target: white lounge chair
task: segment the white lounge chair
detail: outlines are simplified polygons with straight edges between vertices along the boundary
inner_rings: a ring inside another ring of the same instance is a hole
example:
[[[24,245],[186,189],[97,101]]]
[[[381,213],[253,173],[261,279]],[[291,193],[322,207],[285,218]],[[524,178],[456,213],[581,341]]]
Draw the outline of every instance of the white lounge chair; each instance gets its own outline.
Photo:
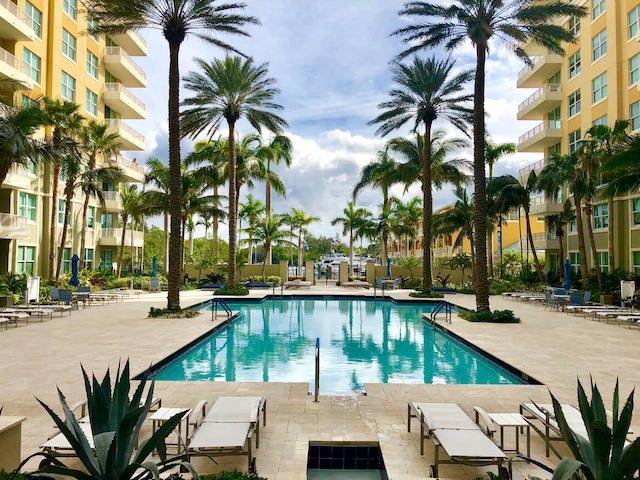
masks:
[[[431,467],[431,476],[435,478],[438,474],[438,465],[443,464],[460,464],[474,466],[480,466],[497,465],[500,470],[507,457],[504,452],[483,431],[459,405],[450,403],[408,403],[408,431],[410,431],[412,417],[420,420],[421,434],[421,454],[424,454],[424,438],[431,438],[435,447],[434,463]],[[440,448],[449,456],[449,461],[444,461],[439,458]]]
[[[309,281],[297,280],[291,280],[293,281],[288,281],[284,282],[284,285],[285,289],[295,289],[304,288],[309,289],[313,283]]]
[[[527,418],[540,421],[544,428],[544,433],[549,442],[553,441],[564,440],[558,425],[555,419],[555,413],[552,404],[544,404],[522,403],[520,406],[520,413]],[[569,428],[575,433],[584,438],[589,438],[580,412],[575,406],[564,403],[561,407]],[[546,456],[549,457],[550,448],[548,442],[546,442]]]

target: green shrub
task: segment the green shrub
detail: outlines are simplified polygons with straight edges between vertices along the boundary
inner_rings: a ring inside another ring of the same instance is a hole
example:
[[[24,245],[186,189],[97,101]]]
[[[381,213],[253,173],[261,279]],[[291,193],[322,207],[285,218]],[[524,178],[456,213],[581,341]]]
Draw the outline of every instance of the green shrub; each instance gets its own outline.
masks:
[[[29,474],[16,471],[11,472],[7,472],[3,470],[0,470],[0,480],[40,480],[52,477],[47,477],[39,476],[37,477]]]
[[[513,311],[509,310],[497,310],[493,312],[477,312],[470,310],[461,311],[457,314],[462,318],[471,322],[503,323],[519,323],[520,319],[515,316]]]
[[[200,480],[242,480],[246,479],[257,480],[268,480],[265,478],[260,476],[256,473],[248,473],[240,471],[235,470],[233,471],[224,471],[214,474],[204,474],[200,475]]]
[[[214,291],[214,295],[226,295],[243,296],[249,294],[249,290],[246,286],[242,285],[238,285],[233,288],[229,288],[225,287],[225,288]]]
[[[422,285],[422,277],[415,277],[411,278],[403,278],[402,285],[403,288],[410,289],[421,289]]]
[[[211,283],[220,284],[226,283],[226,274],[222,272],[212,272],[208,274],[207,274],[201,282],[201,284]]]
[[[150,307],[150,310],[148,316],[150,318],[166,317],[169,318],[193,318],[199,316],[202,312],[198,310],[188,309],[170,310],[163,308]]]
[[[472,288],[460,287],[456,289],[456,291],[457,293],[474,295],[476,292],[476,290]]]
[[[444,294],[435,292],[430,292],[414,291],[416,292],[412,292],[408,295],[411,297],[418,298],[433,298],[437,299],[444,298]]]

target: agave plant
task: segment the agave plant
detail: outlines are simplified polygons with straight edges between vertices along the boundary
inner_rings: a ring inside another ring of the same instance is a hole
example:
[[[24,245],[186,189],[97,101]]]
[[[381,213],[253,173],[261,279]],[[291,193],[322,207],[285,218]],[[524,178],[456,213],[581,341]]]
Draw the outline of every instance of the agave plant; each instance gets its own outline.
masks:
[[[130,397],[130,376],[128,360],[121,372],[119,366],[112,389],[110,373],[108,369],[101,383],[93,374],[91,382],[84,368],[82,368],[87,398],[87,408],[90,421],[94,448],[90,444],[61,391],[58,392],[65,418],[59,417],[51,408],[38,399],[72,447],[87,472],[68,467],[54,456],[46,452],[37,453],[30,457],[45,456],[36,474],[52,477],[70,477],[80,480],[136,480],[153,477],[158,478],[160,473],[181,463],[184,457],[178,456],[167,459],[165,439],[181,421],[182,413],[177,414],[163,424],[149,439],[139,442],[140,433],[151,407],[154,387],[153,381],[144,400],[143,396],[146,380],[141,381],[134,394]],[[158,452],[160,460],[158,463],[145,460],[154,450]]]
[[[617,380],[613,396],[612,427],[608,426],[607,415],[601,395],[596,385],[591,381],[592,394],[590,403],[581,384],[578,380],[578,399],[580,412],[588,434],[588,438],[578,435],[569,428],[560,404],[555,397],[551,395],[556,419],[562,435],[575,458],[562,458],[553,475],[553,480],[583,479],[588,480],[622,480],[631,479],[640,468],[640,438],[635,439],[632,443],[627,441],[634,406],[633,402],[634,390],[630,394],[620,412],[619,407],[619,394]]]

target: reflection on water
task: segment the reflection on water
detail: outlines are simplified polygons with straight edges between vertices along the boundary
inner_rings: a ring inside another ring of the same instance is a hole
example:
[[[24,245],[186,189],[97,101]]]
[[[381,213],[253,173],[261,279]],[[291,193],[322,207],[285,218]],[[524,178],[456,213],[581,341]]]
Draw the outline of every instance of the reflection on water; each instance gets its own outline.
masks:
[[[393,383],[502,384],[521,383],[516,378],[437,330],[433,330],[421,317],[421,313],[429,311],[430,305],[406,305],[377,300],[295,299],[268,300],[261,303],[230,303],[232,309],[241,311],[241,317],[227,328],[217,332],[170,364],[156,375],[158,380],[273,382],[309,382],[313,391],[316,336],[320,338],[321,358],[320,390],[321,394],[350,394],[364,390],[364,383]]]

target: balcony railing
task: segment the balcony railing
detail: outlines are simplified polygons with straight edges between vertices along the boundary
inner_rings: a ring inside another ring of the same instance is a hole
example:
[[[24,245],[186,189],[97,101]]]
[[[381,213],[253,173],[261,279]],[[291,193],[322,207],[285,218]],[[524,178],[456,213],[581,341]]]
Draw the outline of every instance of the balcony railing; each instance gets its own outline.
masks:
[[[141,110],[146,110],[146,107],[144,103],[134,95],[125,87],[118,83],[105,83],[104,88],[104,92],[118,92],[124,97],[138,106]]]
[[[561,88],[560,84],[548,84],[545,88],[540,88],[530,96],[518,105],[518,111],[522,110],[533,103],[545,93],[561,93]]]
[[[107,119],[107,123],[110,128],[115,128],[121,130],[127,134],[144,143],[145,139],[143,135],[119,119]]]
[[[540,159],[534,163],[526,166],[520,169],[519,170],[519,176],[522,177],[528,177],[529,173],[533,171],[538,171],[545,167],[545,159]]]
[[[18,8],[16,4],[15,4],[9,0],[0,0],[0,6],[7,10],[13,15],[30,28],[32,28],[32,20],[27,16],[25,12]]]
[[[9,173],[13,175],[24,177],[26,177],[29,175],[29,171],[27,167],[20,165],[14,164],[10,169]]]
[[[119,243],[122,237],[122,228],[101,228],[101,238],[115,238]],[[134,242],[138,242],[144,239],[144,235],[142,231],[132,231],[128,228],[125,233],[125,246],[130,244],[132,238],[131,235],[133,232],[133,238]]]
[[[103,191],[104,196],[105,200],[110,201],[119,201],[119,191]]]
[[[5,213],[0,213],[0,227],[3,229],[27,229],[27,218],[21,216]]]
[[[29,77],[30,77],[30,69],[29,65],[24,62],[13,55],[4,49],[0,48],[0,62],[4,63],[8,65],[14,69]]]
[[[125,50],[119,47],[110,46],[106,48],[106,55],[120,56],[123,63],[136,72],[141,77],[146,80],[146,73],[125,51]]]
[[[532,138],[547,129],[560,129],[560,120],[548,120],[550,121],[543,122],[538,125],[529,131],[519,137],[519,142],[520,144]]]
[[[138,32],[134,30],[129,30],[127,33],[138,41],[138,43],[142,44],[145,48],[147,47],[147,43],[145,39]]]
[[[118,157],[107,160],[107,163],[116,165],[120,167],[130,169],[135,171],[143,175],[144,175],[145,171],[144,172],[144,167],[136,162],[130,161],[119,156]]]

